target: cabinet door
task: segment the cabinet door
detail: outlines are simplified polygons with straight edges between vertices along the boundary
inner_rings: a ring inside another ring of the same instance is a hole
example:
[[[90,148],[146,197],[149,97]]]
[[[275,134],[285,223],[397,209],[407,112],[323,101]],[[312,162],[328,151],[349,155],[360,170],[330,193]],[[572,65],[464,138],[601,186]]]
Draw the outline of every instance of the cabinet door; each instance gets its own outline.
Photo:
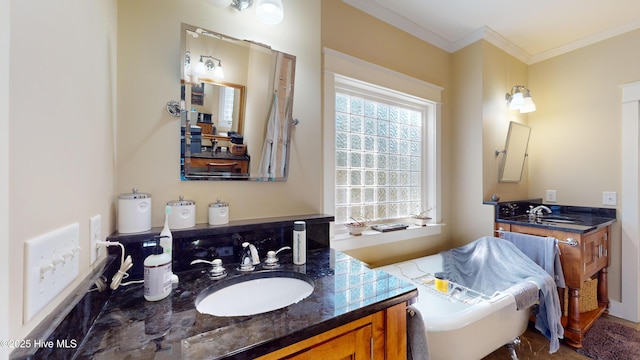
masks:
[[[348,360],[371,359],[372,337],[372,327],[370,324],[360,328],[350,331],[307,350],[301,353],[285,358],[291,360],[335,359],[338,360]]]
[[[581,244],[583,248],[584,264],[584,273],[585,277],[583,280],[591,276],[604,267],[606,267],[608,263],[608,233],[606,228],[601,229],[583,236]]]

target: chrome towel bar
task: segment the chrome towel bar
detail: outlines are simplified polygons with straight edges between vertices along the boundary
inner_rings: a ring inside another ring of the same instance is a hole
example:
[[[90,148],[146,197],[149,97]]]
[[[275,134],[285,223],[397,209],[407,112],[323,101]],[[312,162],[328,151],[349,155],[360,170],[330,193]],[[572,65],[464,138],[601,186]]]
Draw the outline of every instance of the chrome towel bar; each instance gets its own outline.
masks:
[[[570,245],[571,246],[576,247],[579,245],[578,241],[573,238],[567,238],[566,240],[562,240],[556,239],[557,243],[561,243]],[[494,231],[497,233],[502,234],[508,232],[501,228],[497,230]]]

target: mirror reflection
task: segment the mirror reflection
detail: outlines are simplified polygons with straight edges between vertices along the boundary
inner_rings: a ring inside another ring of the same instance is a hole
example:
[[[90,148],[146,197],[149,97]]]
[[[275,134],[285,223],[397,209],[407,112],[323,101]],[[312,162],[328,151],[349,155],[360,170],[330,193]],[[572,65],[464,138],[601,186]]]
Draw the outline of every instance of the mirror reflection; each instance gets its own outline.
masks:
[[[512,121],[509,127],[505,148],[503,151],[496,151],[497,156],[500,152],[504,153],[500,169],[499,182],[519,182],[521,179],[525,161],[527,154],[527,148],[531,130],[528,126]]]
[[[234,39],[214,32],[183,24],[182,29],[182,60],[184,65],[182,71],[181,99],[185,110],[181,118],[181,175],[183,180],[232,180],[285,181],[288,173],[289,146],[291,130],[294,122],[292,116],[295,70],[295,56],[276,51],[265,45]]]

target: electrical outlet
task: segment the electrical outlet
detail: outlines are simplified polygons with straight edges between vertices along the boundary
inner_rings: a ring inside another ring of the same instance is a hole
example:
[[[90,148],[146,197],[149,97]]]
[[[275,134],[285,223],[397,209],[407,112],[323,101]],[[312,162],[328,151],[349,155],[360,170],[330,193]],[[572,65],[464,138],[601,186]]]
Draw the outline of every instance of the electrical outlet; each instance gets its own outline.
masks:
[[[91,246],[90,251],[90,265],[94,264],[97,259],[99,259],[102,254],[102,247],[98,247],[97,244],[98,241],[102,241],[101,237],[101,215],[96,215],[90,218],[90,240]]]
[[[617,204],[617,193],[615,192],[609,192],[605,191],[604,193],[603,191],[603,202],[602,200],[603,205],[616,206]]]
[[[24,273],[24,300],[23,316],[24,324],[28,322],[79,276],[80,241],[79,223],[75,223],[26,241],[24,245],[25,266]]]
[[[556,190],[546,190],[546,202],[553,203],[554,203],[557,201],[556,194]]]

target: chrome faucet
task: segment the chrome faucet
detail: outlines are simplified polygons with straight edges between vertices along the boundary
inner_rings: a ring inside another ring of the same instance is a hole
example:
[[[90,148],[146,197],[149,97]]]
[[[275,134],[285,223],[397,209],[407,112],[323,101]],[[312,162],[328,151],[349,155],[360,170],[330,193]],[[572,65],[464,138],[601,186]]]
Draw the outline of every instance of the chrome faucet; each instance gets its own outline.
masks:
[[[540,205],[535,207],[531,206],[530,205],[529,216],[530,219],[534,219],[538,216],[540,216],[544,215],[544,211],[546,211],[548,215],[549,214],[553,211],[549,208],[543,205]]]
[[[254,245],[247,242],[243,242],[242,245],[243,249],[241,253],[239,271],[251,271],[255,269],[255,265],[260,265],[260,260],[257,249]]]

